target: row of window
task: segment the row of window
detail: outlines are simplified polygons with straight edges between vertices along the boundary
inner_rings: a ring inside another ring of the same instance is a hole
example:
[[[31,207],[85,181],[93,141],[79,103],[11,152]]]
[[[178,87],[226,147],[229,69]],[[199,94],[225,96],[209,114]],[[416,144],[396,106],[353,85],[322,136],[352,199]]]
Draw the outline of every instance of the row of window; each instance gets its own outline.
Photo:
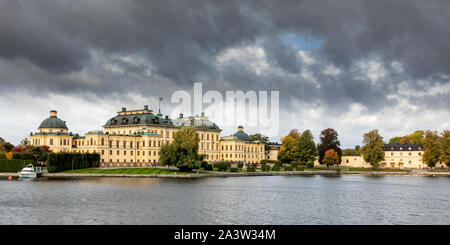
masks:
[[[412,156],[414,154],[412,152],[408,152],[408,156]],[[391,151],[390,156],[394,156],[395,154],[396,153],[392,152]],[[399,156],[403,156],[403,152],[401,152],[400,151]],[[417,155],[420,156],[421,156],[421,152],[418,152]],[[388,155],[387,151],[385,154]]]
[[[257,152],[258,148],[256,147],[247,147],[246,149],[245,147],[245,152],[249,153],[250,151],[250,153]],[[231,144],[230,146],[226,145],[224,146],[222,146],[222,152],[223,150],[227,151],[229,150],[231,151],[233,150],[233,146]],[[244,149],[244,146],[241,145],[237,145],[235,148],[235,150],[240,151]],[[265,149],[262,147],[261,146],[260,151],[262,151]]]
[[[70,140],[68,139],[60,139],[60,145],[67,146],[71,145],[70,144]],[[52,146],[54,145],[54,140],[55,139],[51,138],[49,140],[49,145]],[[37,145],[39,145],[38,143]]]

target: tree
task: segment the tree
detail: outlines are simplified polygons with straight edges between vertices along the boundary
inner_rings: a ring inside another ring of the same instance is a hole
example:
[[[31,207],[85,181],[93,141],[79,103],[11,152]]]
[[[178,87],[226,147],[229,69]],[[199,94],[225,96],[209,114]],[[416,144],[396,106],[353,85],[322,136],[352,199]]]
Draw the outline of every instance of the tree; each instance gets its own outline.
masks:
[[[52,150],[50,150],[50,147],[46,145],[41,145],[43,146],[39,146],[44,149],[45,149],[47,153],[52,153]]]
[[[410,140],[410,143],[413,144],[419,145],[423,145],[424,136],[425,132],[422,130],[416,130],[416,131],[408,136]]]
[[[450,131],[448,130],[444,130],[440,141],[441,149],[440,160],[444,163],[449,167],[450,167]]]
[[[332,149],[338,154],[339,158],[339,164],[341,161],[342,151],[340,147],[340,142],[338,139],[338,134],[335,130],[331,128],[327,128],[321,132],[320,140],[320,144],[317,147],[319,155],[319,162],[320,164],[324,164],[322,161],[326,151],[330,149]]]
[[[400,144],[412,144],[408,135],[406,136],[401,137],[400,142]]]
[[[422,145],[422,142],[424,138],[424,131],[422,130],[417,130],[413,133],[405,136],[400,137],[396,137],[392,138],[389,140],[389,144],[413,144]]]
[[[264,144],[266,147],[269,142],[269,138],[266,136],[259,133],[255,134],[250,135],[250,141],[259,141],[259,142]]]
[[[19,146],[24,148],[30,145],[30,141],[26,138],[24,139],[20,142]]]
[[[337,165],[341,162],[339,162],[339,157],[337,153],[334,149],[330,149],[325,152],[323,160],[323,165],[324,163],[327,167]]]
[[[30,146],[26,152],[29,153],[33,156],[33,160],[34,160],[36,164],[40,162],[46,162],[48,158],[48,154],[46,150],[44,148],[37,146]]]
[[[2,142],[4,143],[0,143],[1,148],[2,152],[5,152],[6,153],[11,151],[14,147],[14,145],[9,142]]]
[[[163,165],[175,166],[182,171],[188,171],[200,168],[201,164],[203,160],[203,155],[198,155],[199,141],[199,137],[194,127],[184,127],[174,134],[174,140],[169,144],[164,144],[161,148],[160,163]]]
[[[384,160],[385,155],[383,149],[384,144],[383,139],[379,134],[377,129],[376,129],[364,134],[363,139],[363,144],[362,153],[364,161],[368,162],[373,168],[377,168],[379,167],[379,163]]]
[[[358,150],[354,149],[346,149],[342,150],[342,155],[345,156],[360,156],[360,154]]]
[[[300,134],[298,130],[299,129],[293,129],[289,132],[288,136],[292,137],[294,140],[299,140],[301,135]]]
[[[426,164],[431,168],[435,167],[436,163],[439,161],[440,155],[440,145],[438,133],[435,131],[426,131],[425,134],[425,138],[423,139],[424,153],[422,156],[422,161]]]
[[[318,153],[315,142],[314,143],[314,138],[310,130],[305,130],[302,134],[299,139],[298,146],[298,159],[302,165],[313,164],[315,160]]]
[[[403,137],[394,137],[390,139],[388,143],[388,144],[392,144],[396,145],[400,144],[400,142],[402,138]]]
[[[282,139],[282,145],[279,152],[278,153],[278,159],[279,159],[281,163],[290,163],[298,159],[298,139],[301,137],[295,138],[295,133],[293,134],[290,133]],[[295,130],[291,130],[291,132],[293,131]]]
[[[18,146],[14,147],[11,151],[13,153],[22,153],[27,151],[29,147],[25,147]]]

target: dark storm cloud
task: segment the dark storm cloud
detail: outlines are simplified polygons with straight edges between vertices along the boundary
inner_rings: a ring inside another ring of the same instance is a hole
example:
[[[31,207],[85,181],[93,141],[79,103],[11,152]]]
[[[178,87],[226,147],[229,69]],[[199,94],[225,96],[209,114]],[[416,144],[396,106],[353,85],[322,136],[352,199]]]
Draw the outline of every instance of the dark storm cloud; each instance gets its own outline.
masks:
[[[400,82],[408,80],[413,88],[420,89],[429,86],[415,81],[450,72],[450,14],[450,4],[446,1],[237,1],[89,1],[50,0],[30,1],[6,0],[0,2],[0,57],[2,61],[0,85],[3,91],[20,87],[67,93],[89,91],[103,96],[136,88],[143,94],[158,93],[169,88],[191,88],[193,82],[200,80],[211,85],[225,79],[231,89],[263,89],[280,90],[284,102],[294,98],[334,106],[345,103],[358,102],[372,108],[382,107],[384,103],[392,103],[387,97],[386,89],[394,94]],[[215,57],[230,48],[257,44],[260,40],[270,65],[282,69],[285,74],[267,74],[257,75],[238,62],[218,68]],[[388,71],[390,63],[395,60],[404,66],[405,74],[397,76],[390,74],[373,84],[366,78],[357,77],[351,68],[355,61],[377,56]],[[319,48],[310,51],[317,64],[305,68],[292,44],[281,40],[285,34],[294,34],[300,37],[308,35],[323,41]],[[146,60],[148,64],[131,64],[118,61],[113,57],[130,54],[138,55]],[[125,73],[109,73],[103,70],[106,61],[120,65]],[[314,75],[318,85],[297,76],[304,69],[309,69]],[[331,64],[343,71],[338,75],[321,74],[325,66]],[[448,79],[430,79],[436,85],[448,83]],[[95,61],[94,53],[101,61]],[[150,69],[152,75],[144,75]]]

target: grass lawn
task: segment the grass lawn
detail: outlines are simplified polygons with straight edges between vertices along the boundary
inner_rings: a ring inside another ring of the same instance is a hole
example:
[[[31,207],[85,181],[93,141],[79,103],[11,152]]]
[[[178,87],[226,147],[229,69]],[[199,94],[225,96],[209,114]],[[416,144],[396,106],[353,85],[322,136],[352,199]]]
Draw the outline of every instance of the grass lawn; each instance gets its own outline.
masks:
[[[104,169],[88,168],[86,169],[77,169],[73,170],[73,173],[86,174],[176,174],[196,174],[196,172],[194,171],[186,172],[182,172],[178,170],[169,169],[163,168],[126,168],[108,169]],[[60,173],[72,173],[72,170],[61,171]],[[204,172],[203,172],[199,172],[199,174],[208,174]]]

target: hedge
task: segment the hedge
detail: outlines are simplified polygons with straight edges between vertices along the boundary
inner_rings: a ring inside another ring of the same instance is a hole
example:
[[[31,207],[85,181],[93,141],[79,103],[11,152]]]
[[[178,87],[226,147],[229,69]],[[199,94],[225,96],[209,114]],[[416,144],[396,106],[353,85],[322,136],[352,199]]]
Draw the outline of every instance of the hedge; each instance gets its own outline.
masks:
[[[6,154],[0,152],[0,159],[7,159]]]
[[[230,166],[230,164],[225,162],[221,162],[217,164],[218,171],[226,171]]]
[[[80,169],[98,167],[100,166],[100,155],[97,153],[51,153],[48,158],[47,167],[48,172],[51,173],[58,172],[66,170],[71,170],[73,165],[73,169]]]
[[[29,160],[24,160],[16,159],[12,160],[0,159],[0,172],[18,172],[22,170],[27,164],[33,164],[34,162],[35,161]]]
[[[12,157],[13,159],[28,160],[34,160],[32,153],[28,152],[24,152],[22,153],[13,153],[13,157]]]

